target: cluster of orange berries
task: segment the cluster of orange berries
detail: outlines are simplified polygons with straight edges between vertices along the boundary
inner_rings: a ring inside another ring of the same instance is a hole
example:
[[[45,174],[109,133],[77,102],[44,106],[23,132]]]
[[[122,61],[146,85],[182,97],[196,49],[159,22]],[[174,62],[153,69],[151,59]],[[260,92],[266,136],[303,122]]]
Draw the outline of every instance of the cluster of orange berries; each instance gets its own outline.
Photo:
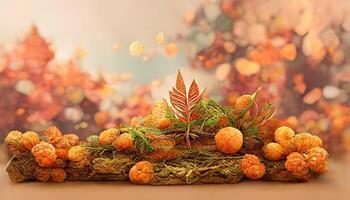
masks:
[[[266,144],[263,148],[264,155],[266,159],[275,161],[280,160],[284,158],[290,154],[294,152],[305,153],[310,149],[316,147],[322,147],[322,140],[318,136],[312,135],[309,133],[303,133],[295,134],[291,128],[283,126],[276,129],[274,136],[275,142],[270,143]]]
[[[38,164],[39,165],[36,173],[35,174],[36,178],[40,181],[44,181],[63,182],[66,176],[64,169],[63,169],[66,165],[66,160],[71,160],[71,150],[80,146],[76,146],[79,142],[79,137],[74,134],[67,134],[63,135],[59,129],[53,126],[46,129],[43,133],[43,137],[41,139],[38,134],[32,131],[28,131],[22,134],[20,131],[10,131],[5,140],[6,144],[13,147],[17,149],[21,149],[25,151],[30,151]]]
[[[328,155],[327,151],[322,148],[322,141],[318,136],[312,135],[309,133],[303,133],[295,134],[291,128],[284,126],[277,128],[274,134],[275,142],[272,142],[265,145],[262,150],[264,154],[265,159],[273,161],[281,160],[286,158],[285,166],[288,171],[299,178],[306,180],[310,177],[310,171],[319,174],[323,173],[327,171],[327,163]],[[215,136],[216,147],[220,152],[228,154],[235,154],[240,150],[243,144],[243,136],[240,130],[232,127],[226,127],[219,130],[219,131]],[[241,163],[241,167],[244,174],[250,179],[260,179],[265,173],[265,167],[258,157],[254,155],[246,154]]]
[[[327,171],[327,163],[328,155],[327,151],[322,148],[322,140],[318,136],[312,135],[309,133],[303,133],[295,134],[291,128],[284,126],[277,128],[274,134],[275,142],[269,143],[263,147],[264,156],[266,159],[275,161],[287,158],[285,165],[286,169],[293,174],[298,177],[306,179],[309,175],[310,170],[315,173],[319,174],[323,173]]]
[[[101,132],[98,137],[99,144],[104,145],[113,145],[118,151],[122,151],[131,150],[133,147],[133,139],[129,133],[122,133],[121,135],[119,129],[115,128],[110,128]]]
[[[327,163],[328,155],[327,151],[322,148],[318,147],[316,147],[309,149],[306,153],[302,154],[297,152],[294,152],[287,156],[287,160],[285,164],[286,169],[294,175],[302,179],[307,180],[308,180],[310,176],[310,172],[317,173],[315,174],[320,174],[324,173],[328,171]]]

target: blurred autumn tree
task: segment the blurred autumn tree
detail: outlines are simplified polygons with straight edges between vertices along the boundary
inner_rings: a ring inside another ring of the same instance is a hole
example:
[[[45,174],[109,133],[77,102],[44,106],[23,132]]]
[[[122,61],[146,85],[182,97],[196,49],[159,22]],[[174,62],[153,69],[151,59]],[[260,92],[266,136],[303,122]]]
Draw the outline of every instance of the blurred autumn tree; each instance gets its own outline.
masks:
[[[188,44],[188,55],[193,61],[192,67],[212,72],[218,80],[218,90],[223,102],[233,106],[238,96],[255,91],[259,87],[263,87],[260,102],[268,100],[280,106],[278,116],[285,118],[300,131],[309,131],[322,136],[325,141],[325,147],[334,152],[341,152],[350,147],[350,101],[349,97],[350,89],[350,57],[346,56],[350,50],[350,15],[347,14],[350,9],[350,5],[346,0],[326,1],[287,1],[269,0],[265,1],[251,0],[224,0],[220,1],[205,1],[197,12],[189,12],[185,17],[185,23],[190,26],[190,31],[187,36]]]
[[[53,124],[56,125],[65,132],[71,132],[76,130],[81,135],[87,135],[92,133],[96,133],[103,128],[115,126],[121,123],[128,123],[131,117],[146,113],[151,105],[150,96],[150,91],[147,86],[143,86],[136,89],[130,97],[126,98],[117,94],[107,79],[114,79],[115,82],[122,81],[118,75],[114,77],[110,74],[95,79],[89,74],[81,70],[79,62],[79,57],[76,56],[66,63],[62,64],[56,63],[54,59],[54,53],[49,44],[39,33],[37,28],[33,26],[30,32],[23,41],[16,44],[11,48],[0,46],[0,109],[2,113],[0,117],[0,138],[4,136],[9,130],[15,129],[24,131],[29,129],[36,131],[40,131]]]

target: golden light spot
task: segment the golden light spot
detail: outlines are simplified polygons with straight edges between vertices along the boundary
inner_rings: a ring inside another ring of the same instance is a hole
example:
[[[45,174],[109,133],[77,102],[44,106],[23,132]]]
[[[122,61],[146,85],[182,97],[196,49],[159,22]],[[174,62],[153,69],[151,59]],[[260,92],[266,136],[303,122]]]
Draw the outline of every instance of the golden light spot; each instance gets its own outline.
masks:
[[[297,52],[295,44],[291,43],[286,45],[282,48],[280,54],[281,52],[282,57],[289,61],[293,61],[296,58]]]
[[[160,45],[164,44],[165,38],[164,33],[163,32],[159,32],[156,36],[156,42],[159,46]]]
[[[113,44],[112,49],[113,51],[117,51],[123,46],[119,43],[115,43],[116,44]]]
[[[260,71],[260,65],[257,63],[249,60],[245,58],[240,58],[236,60],[235,65],[236,69],[239,73],[240,74],[246,76],[254,75]]]
[[[231,70],[231,64],[229,63],[224,63],[220,65],[219,65],[216,70],[215,73],[215,77],[219,80],[225,80],[229,74]]]
[[[75,55],[78,59],[82,59],[86,57],[87,57],[88,53],[84,48],[80,47],[76,49]]]
[[[169,57],[174,57],[176,56],[178,52],[178,48],[176,44],[174,43],[168,43],[167,45],[166,43],[165,50],[166,55],[171,56]]]
[[[236,45],[231,41],[225,41],[223,45],[226,52],[230,53],[234,53],[236,49]]]
[[[315,88],[313,89],[308,93],[304,96],[303,101],[305,104],[309,104],[310,105],[316,103],[322,96],[322,90],[319,88]]]
[[[133,56],[139,56],[143,54],[144,50],[144,45],[139,41],[135,41],[131,43],[129,47],[129,53]]]

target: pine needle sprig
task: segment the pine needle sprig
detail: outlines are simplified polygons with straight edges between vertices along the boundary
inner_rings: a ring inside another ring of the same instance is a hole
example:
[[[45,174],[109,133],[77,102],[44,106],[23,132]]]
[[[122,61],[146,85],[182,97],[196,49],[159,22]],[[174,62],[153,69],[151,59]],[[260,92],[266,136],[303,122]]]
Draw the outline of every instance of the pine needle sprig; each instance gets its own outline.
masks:
[[[131,135],[134,141],[135,145],[136,148],[142,153],[149,153],[154,151],[154,149],[153,147],[145,136],[143,132],[136,128],[129,128],[130,132]]]

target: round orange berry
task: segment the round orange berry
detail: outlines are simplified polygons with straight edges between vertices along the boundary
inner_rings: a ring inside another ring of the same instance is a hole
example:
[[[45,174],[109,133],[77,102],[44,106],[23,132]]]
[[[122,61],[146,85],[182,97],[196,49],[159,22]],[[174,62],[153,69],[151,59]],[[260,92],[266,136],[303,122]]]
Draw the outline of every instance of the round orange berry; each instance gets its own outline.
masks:
[[[256,156],[251,154],[245,154],[242,159],[240,165],[242,170],[244,170],[254,165],[259,165],[261,163],[259,157]]]
[[[293,130],[293,129],[290,128],[286,126],[282,126],[280,127],[275,130],[274,137],[276,142],[280,144],[285,143],[288,141],[289,141],[293,138],[295,134]]]
[[[113,142],[113,146],[119,151],[123,151],[131,149],[133,146],[133,140],[129,134],[128,133],[124,133],[122,134],[116,138],[117,139]]]
[[[51,170],[51,178],[52,182],[61,183],[65,181],[66,177],[66,173],[64,169],[60,168],[55,168]]]
[[[305,159],[308,166],[311,170],[319,174],[326,173],[324,172],[328,171],[328,167],[327,166],[328,162],[327,160],[329,156],[327,151],[322,148],[318,147],[314,147],[314,148],[309,149],[306,153]]]
[[[85,159],[89,156],[89,153],[87,149],[81,146],[73,146],[75,147],[71,147],[68,152],[68,158],[69,160],[77,162]]]
[[[273,161],[281,160],[283,156],[283,151],[281,145],[277,143],[269,143],[263,148],[264,156],[267,159]]]
[[[55,146],[58,148],[63,149],[68,149],[72,147],[77,145],[79,141],[79,137],[77,135],[73,134],[66,134],[65,136],[64,134],[56,144]]]
[[[20,140],[22,136],[22,133],[20,131],[14,130],[12,131],[10,131],[5,139],[5,143],[9,145],[16,145],[16,146],[20,144]]]
[[[231,154],[233,154],[240,150],[241,146],[242,148],[243,141],[243,137],[242,133],[238,129],[231,127],[225,127],[227,128],[222,128],[215,136],[215,140],[218,150],[224,153]]]
[[[294,146],[295,146],[297,152],[302,153],[306,152],[308,150],[313,147],[313,140],[314,140],[313,136],[309,133],[300,133],[296,135],[295,136],[292,141]]]
[[[133,117],[130,122],[130,126],[133,127],[137,127],[141,125],[142,124],[142,120],[138,117]]]
[[[309,171],[309,169],[306,162],[305,161],[304,157],[299,153],[298,152],[294,152],[287,156],[287,159],[285,165],[286,169],[294,175],[299,177],[303,177],[307,175]]]
[[[33,147],[34,146],[40,142],[40,140],[38,134],[32,131],[28,131],[24,133],[21,138],[21,142],[22,146],[29,150],[31,150]]]
[[[56,147],[55,151],[57,156],[57,158],[66,160],[67,158],[68,160],[68,149],[57,149]]]
[[[40,142],[40,143],[35,145],[32,149],[31,151],[36,161],[40,166],[45,167],[50,167],[55,161],[57,157],[55,150],[55,148],[51,144],[44,142]]]
[[[130,169],[129,174],[129,178],[132,183],[139,184],[147,184],[151,182],[154,176],[153,167],[151,163],[147,161],[141,161],[137,163]]]
[[[243,95],[239,97],[236,101],[235,105],[235,109],[239,110],[243,110],[245,108],[251,103],[253,99],[251,95]]]
[[[117,128],[109,128],[109,129],[102,131],[99,136],[99,143],[103,145],[111,145],[118,136],[119,136],[120,132]]]
[[[155,122],[153,115],[147,115],[144,119],[144,126],[147,127],[152,127],[154,124],[154,120]]]
[[[158,119],[156,122],[156,126],[157,128],[162,130],[167,128],[171,125],[171,121],[167,118],[163,117],[165,118]]]
[[[59,141],[62,136],[62,134],[60,130],[56,127],[54,126],[50,126],[52,127],[48,127],[43,133],[44,135],[48,137],[49,141],[49,143],[54,144]]]
[[[248,178],[253,180],[257,180],[264,176],[266,169],[264,164],[260,163],[259,165],[253,165],[250,167],[244,170],[243,171],[244,175]]]
[[[266,169],[264,165],[264,164],[261,163],[259,158],[257,156],[250,154],[245,154],[242,159],[240,165],[243,172],[246,177],[250,179],[255,180],[259,179],[264,176]]]
[[[311,144],[312,148],[317,147],[322,147],[323,146],[323,142],[322,142],[321,138],[315,135],[313,135],[312,138]]]

